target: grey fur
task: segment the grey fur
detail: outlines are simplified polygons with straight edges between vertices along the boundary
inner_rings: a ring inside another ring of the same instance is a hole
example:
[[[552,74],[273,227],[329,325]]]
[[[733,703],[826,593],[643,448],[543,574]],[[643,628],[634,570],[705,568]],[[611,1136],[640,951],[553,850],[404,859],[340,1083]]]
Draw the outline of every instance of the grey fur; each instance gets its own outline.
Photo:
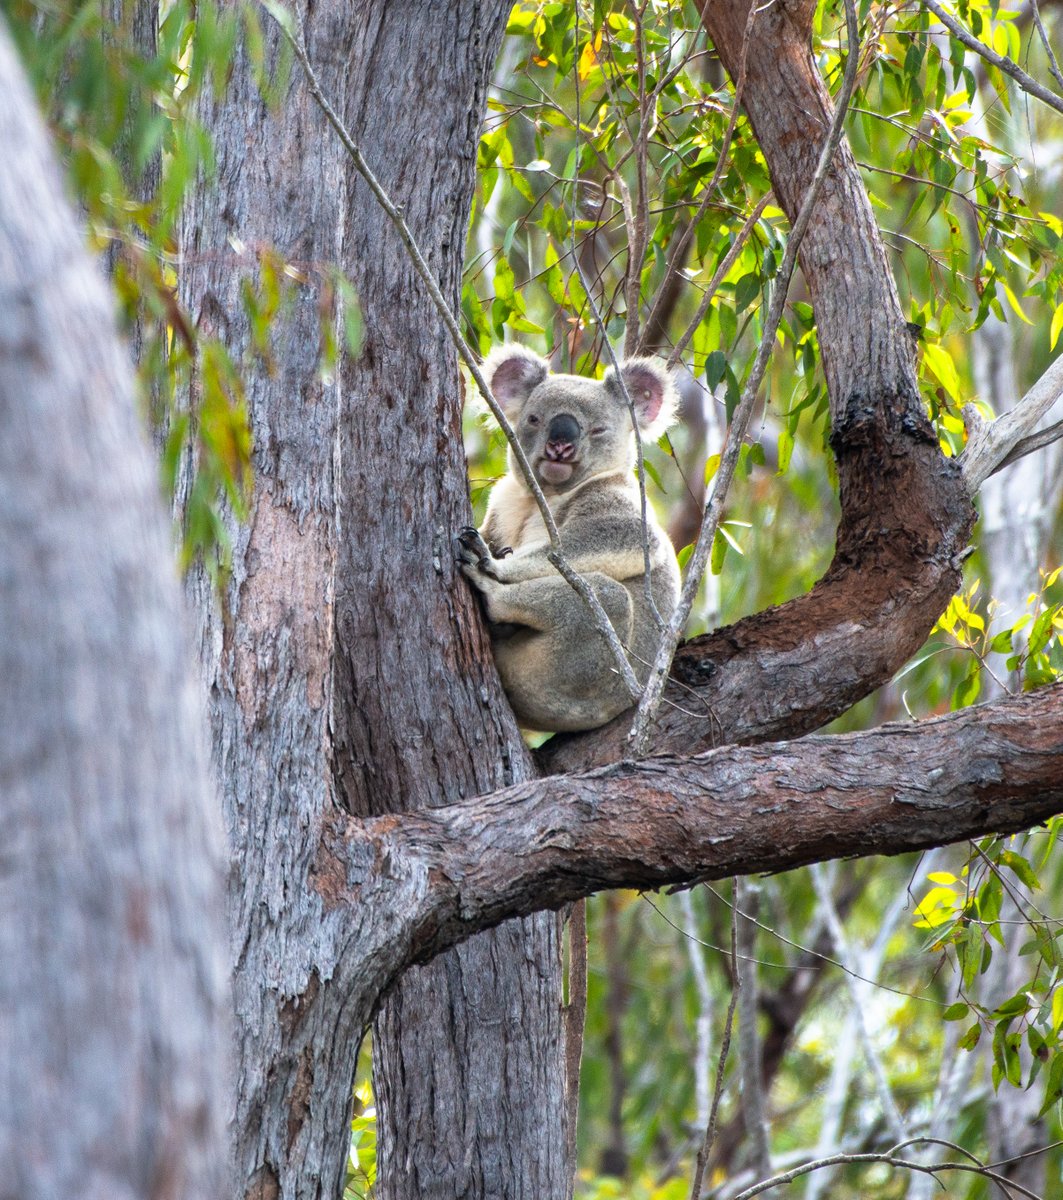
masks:
[[[485,364],[485,377],[513,425],[553,514],[566,560],[590,583],[628,652],[636,676],[644,683],[656,648],[658,627],[645,596],[643,541],[639,487],[634,475],[635,447],[630,415],[622,390],[612,369],[599,381],[551,372],[544,358],[513,344],[493,353]],[[496,662],[508,696],[521,725],[541,731],[584,730],[602,725],[631,705],[609,649],[595,630],[583,601],[548,561],[549,540],[538,508],[509,455],[509,473],[494,486],[482,530],[464,530],[458,540],[463,572],[480,593],[491,628]],[[673,420],[676,397],[670,376],[651,359],[630,359],[620,365],[644,437],[657,437]],[[651,511],[647,515],[651,592],[660,617],[667,622],[679,597],[679,569],[670,542]]]

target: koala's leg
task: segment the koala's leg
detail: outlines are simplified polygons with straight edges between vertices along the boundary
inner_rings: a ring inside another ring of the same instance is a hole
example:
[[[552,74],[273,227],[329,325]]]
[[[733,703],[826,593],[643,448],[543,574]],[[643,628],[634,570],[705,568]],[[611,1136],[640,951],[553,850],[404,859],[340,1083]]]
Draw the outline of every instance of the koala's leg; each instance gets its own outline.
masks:
[[[489,619],[497,626],[504,626],[506,634],[493,639],[495,659],[507,694],[522,726],[545,731],[590,729],[605,723],[632,703],[621,680],[611,651],[595,629],[583,601],[563,579],[557,577],[514,584],[496,584],[483,589]],[[625,587],[607,575],[592,573],[586,577],[622,642],[630,643],[633,624],[633,600]]]
[[[584,601],[559,574],[513,583],[502,583],[467,570],[483,597],[490,622],[516,625],[551,635],[560,654],[568,643],[589,640],[600,642]],[[630,594],[624,585],[601,573],[590,573],[584,577],[598,599],[622,642],[630,640],[633,620],[633,606]]]

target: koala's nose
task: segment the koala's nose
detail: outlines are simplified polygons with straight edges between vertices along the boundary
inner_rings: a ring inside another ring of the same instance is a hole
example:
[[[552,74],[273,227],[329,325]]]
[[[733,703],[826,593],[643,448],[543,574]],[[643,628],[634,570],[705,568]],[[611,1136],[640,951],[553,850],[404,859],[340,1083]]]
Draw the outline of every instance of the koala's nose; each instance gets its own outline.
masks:
[[[581,430],[579,424],[572,415],[563,413],[555,416],[551,419],[548,429],[546,449],[546,456],[551,460],[564,462],[574,458]]]

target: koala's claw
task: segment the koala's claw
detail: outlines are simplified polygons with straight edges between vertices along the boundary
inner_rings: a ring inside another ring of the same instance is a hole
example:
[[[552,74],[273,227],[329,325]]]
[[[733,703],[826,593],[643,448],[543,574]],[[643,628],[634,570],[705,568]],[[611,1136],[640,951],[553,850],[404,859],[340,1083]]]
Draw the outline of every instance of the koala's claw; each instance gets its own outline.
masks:
[[[501,559],[513,554],[513,550],[512,547],[506,546],[501,548],[493,555],[497,559]]]
[[[463,527],[455,538],[457,559],[464,564],[475,566],[485,569],[492,557],[490,550],[478,531],[472,527]]]

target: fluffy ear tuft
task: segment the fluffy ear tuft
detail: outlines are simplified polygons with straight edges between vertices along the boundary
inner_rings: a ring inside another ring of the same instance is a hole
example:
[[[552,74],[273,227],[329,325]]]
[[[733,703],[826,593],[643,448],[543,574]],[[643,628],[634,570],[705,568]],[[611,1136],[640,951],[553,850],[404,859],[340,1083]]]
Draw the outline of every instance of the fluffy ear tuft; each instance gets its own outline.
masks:
[[[657,440],[674,421],[678,403],[678,396],[671,374],[657,360],[646,358],[630,358],[619,363],[620,372],[635,410],[639,428],[644,439]],[[602,379],[606,387],[623,401],[623,391],[613,369],[609,368]]]
[[[546,377],[550,370],[548,362],[537,354],[518,344],[513,343],[494,350],[485,361],[483,370],[486,381],[499,404],[509,418],[516,414],[532,392]]]

